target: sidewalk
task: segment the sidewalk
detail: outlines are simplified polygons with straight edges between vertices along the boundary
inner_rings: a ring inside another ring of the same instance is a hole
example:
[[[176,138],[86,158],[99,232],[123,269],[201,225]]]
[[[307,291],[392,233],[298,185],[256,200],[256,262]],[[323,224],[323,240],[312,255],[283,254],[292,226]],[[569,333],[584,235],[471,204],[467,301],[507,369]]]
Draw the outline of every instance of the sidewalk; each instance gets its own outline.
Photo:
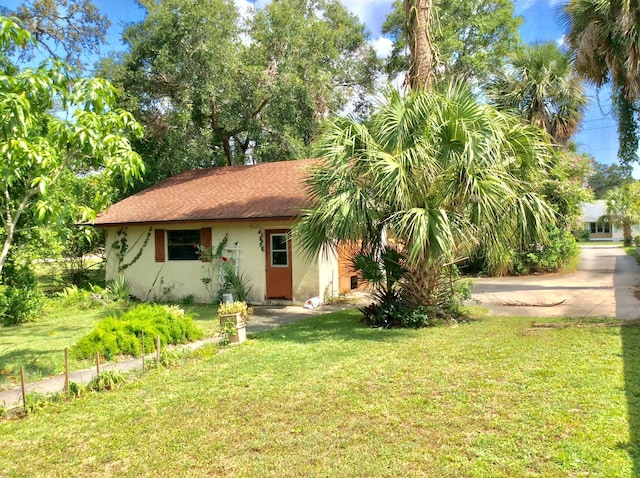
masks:
[[[316,309],[306,309],[300,306],[253,306],[254,314],[250,317],[246,332],[250,334],[268,330],[313,316],[357,307],[353,304],[324,305]],[[62,392],[64,388],[65,375],[59,375],[25,385],[26,393],[36,392],[44,394],[52,394]],[[126,372],[142,369],[142,358],[131,358],[125,360],[100,364],[100,371],[115,370]],[[21,386],[4,391],[0,391],[0,404],[9,409],[17,408],[22,406],[22,397]],[[96,367],[76,371],[69,374],[69,381],[85,385],[97,374]],[[219,342],[220,338],[216,336],[177,346],[191,350],[195,350],[206,345]],[[148,354],[145,359],[148,362],[154,358],[156,354]]]

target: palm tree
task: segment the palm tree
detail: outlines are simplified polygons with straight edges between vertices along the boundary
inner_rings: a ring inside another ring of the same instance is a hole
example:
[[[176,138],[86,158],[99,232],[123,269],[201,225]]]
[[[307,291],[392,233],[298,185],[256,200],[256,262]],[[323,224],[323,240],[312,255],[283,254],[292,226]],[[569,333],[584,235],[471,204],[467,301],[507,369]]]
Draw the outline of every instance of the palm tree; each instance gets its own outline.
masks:
[[[623,229],[623,238],[625,246],[631,246],[633,238],[633,225],[638,223],[640,219],[640,183],[635,182],[622,185],[611,190],[607,193],[606,200],[608,219]]]
[[[405,28],[404,29],[407,34],[407,42],[411,51],[410,62],[406,82],[412,89],[430,89],[434,74],[434,62],[433,39],[431,30],[433,22],[433,0],[403,0]]]
[[[565,7],[565,14],[563,18],[568,30],[567,39],[578,73],[600,86],[612,81],[615,86],[623,87],[629,99],[636,99],[640,93],[640,22],[640,2],[636,0],[570,0]]]
[[[465,86],[436,86],[432,91],[411,91],[403,95],[394,89],[388,91],[383,102],[367,124],[358,124],[353,118],[341,118],[329,124],[318,143],[319,155],[325,161],[314,173],[308,185],[315,206],[306,212],[296,231],[304,248],[311,254],[340,242],[361,242],[363,251],[379,257],[391,246],[401,253],[405,272],[400,284],[403,295],[411,305],[443,305],[451,294],[441,293],[451,285],[443,280],[443,271],[481,243],[488,248],[499,249],[505,244],[528,244],[545,240],[546,226],[554,220],[550,207],[533,189],[550,156],[551,149],[539,130],[484,104]]]
[[[577,72],[585,78],[591,81],[598,87],[611,83],[614,112],[617,116],[620,145],[618,155],[624,162],[637,161],[637,151],[639,140],[639,126],[636,116],[637,104],[640,92],[640,0],[570,0],[565,7],[564,21],[568,30],[567,39]]]
[[[551,136],[558,145],[566,146],[577,131],[588,101],[581,80],[573,70],[568,55],[562,52],[554,42],[525,46],[515,54],[509,68],[502,76],[490,83],[487,89],[488,96],[498,108],[516,111],[528,122],[539,127]]]

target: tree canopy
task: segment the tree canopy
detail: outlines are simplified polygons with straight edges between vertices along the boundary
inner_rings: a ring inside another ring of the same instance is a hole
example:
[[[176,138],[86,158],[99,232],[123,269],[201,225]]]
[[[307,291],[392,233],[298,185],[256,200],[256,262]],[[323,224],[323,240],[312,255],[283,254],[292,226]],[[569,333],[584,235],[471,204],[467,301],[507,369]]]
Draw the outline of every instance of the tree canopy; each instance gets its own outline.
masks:
[[[141,127],[127,111],[114,109],[116,90],[110,83],[103,79],[74,77],[72,68],[62,61],[48,59],[35,68],[21,69],[15,66],[0,74],[0,152],[0,186],[2,193],[0,200],[0,273],[11,251],[12,242],[24,218],[29,214],[44,219],[56,213],[56,204],[68,210],[74,209],[76,220],[87,220],[96,212],[85,204],[75,202],[71,195],[60,201],[51,200],[67,183],[61,180],[67,175],[92,176],[109,184],[121,180],[128,186],[141,175],[143,164],[138,154],[132,151],[128,135],[141,135]],[[8,18],[0,17],[0,49],[3,54],[13,48],[23,48],[35,42],[30,34]]]
[[[122,56],[103,62],[103,70],[125,91],[126,97],[122,104],[133,111],[147,129],[147,138],[139,146],[151,173],[149,180],[156,181],[186,168],[226,164],[242,164],[251,159],[259,161],[282,160],[304,156],[321,120],[349,105],[357,111],[370,91],[377,73],[378,61],[372,48],[367,44],[364,26],[336,0],[281,0],[251,12],[247,18],[241,18],[232,0],[172,0],[148,1],[140,2],[148,11],[144,20],[127,28],[123,36],[130,49]]]
[[[629,165],[621,164],[604,164],[593,160],[593,170],[588,179],[588,183],[594,194],[596,199],[603,199],[609,190],[616,188],[632,180],[632,169]]]
[[[520,43],[518,29],[522,22],[522,18],[514,15],[514,7],[510,0],[434,0],[432,14],[433,20],[430,28],[435,56],[436,74],[444,76],[455,76],[479,83],[486,81],[491,75],[501,70],[506,58]],[[395,74],[409,70],[409,58],[407,54],[407,33],[408,25],[405,21],[406,13],[402,0],[395,0],[392,8],[383,25],[383,33],[387,34],[394,42],[393,50],[386,66],[388,73]]]
[[[571,0],[565,7],[564,20],[568,31],[567,38],[577,72],[599,87],[611,83],[613,110],[618,122],[619,146],[618,157],[624,162],[629,163],[639,160],[637,152],[640,141],[640,126],[638,122],[638,101],[640,97],[640,23],[640,6],[637,0],[632,1],[614,0]]]
[[[499,108],[513,111],[522,116],[524,120],[540,128],[551,136],[556,144],[566,147],[578,128],[588,102],[581,79],[573,71],[569,58],[554,42],[530,45],[524,46],[513,54],[507,67],[489,83],[486,89],[491,101]]]
[[[7,16],[14,16],[20,19],[24,28],[31,33],[40,47],[46,50],[49,56],[62,58],[74,66],[79,67],[83,65],[83,55],[99,53],[100,47],[105,41],[106,33],[111,23],[107,17],[103,15],[91,0],[27,0],[14,11],[0,8],[0,14]],[[33,43],[30,47],[22,50],[23,55],[29,55],[33,53]]]

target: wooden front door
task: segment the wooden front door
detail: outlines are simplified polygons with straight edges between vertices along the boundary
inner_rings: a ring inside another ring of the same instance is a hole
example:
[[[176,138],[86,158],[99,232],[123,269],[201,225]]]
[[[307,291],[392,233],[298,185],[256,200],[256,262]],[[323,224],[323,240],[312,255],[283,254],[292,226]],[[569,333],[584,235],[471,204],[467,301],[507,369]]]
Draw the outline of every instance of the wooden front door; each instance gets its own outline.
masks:
[[[292,289],[291,242],[289,239],[287,230],[265,230],[267,247],[266,248],[266,295],[267,299],[275,299],[292,300]]]

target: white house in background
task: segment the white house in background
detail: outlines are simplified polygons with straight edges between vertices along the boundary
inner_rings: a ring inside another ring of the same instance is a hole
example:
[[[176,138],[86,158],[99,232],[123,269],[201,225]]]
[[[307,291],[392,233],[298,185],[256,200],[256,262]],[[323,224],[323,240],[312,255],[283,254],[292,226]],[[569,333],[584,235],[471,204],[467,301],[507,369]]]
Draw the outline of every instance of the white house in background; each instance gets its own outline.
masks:
[[[610,221],[607,215],[606,200],[597,200],[591,203],[586,203],[582,205],[583,214],[582,221],[584,230],[589,231],[589,239],[595,241],[623,241],[623,229]],[[640,234],[640,225],[633,226],[633,236]]]
[[[198,254],[198,246],[214,247],[227,237],[223,260],[233,263],[237,272],[250,280],[251,292],[249,300],[254,303],[266,303],[279,299],[301,304],[311,297],[333,296],[358,286],[358,279],[347,266],[343,253],[321,253],[315,258],[304,254],[296,237],[291,237],[289,233],[299,219],[303,209],[311,205],[305,193],[304,183],[314,162],[310,160],[298,160],[243,166],[222,167],[187,171],[116,203],[98,215],[93,225],[106,229],[107,280],[117,278],[121,273],[131,286],[133,294],[144,300],[183,298],[189,296],[200,303],[212,300],[209,288],[216,287],[219,277],[206,278],[210,263]]]

